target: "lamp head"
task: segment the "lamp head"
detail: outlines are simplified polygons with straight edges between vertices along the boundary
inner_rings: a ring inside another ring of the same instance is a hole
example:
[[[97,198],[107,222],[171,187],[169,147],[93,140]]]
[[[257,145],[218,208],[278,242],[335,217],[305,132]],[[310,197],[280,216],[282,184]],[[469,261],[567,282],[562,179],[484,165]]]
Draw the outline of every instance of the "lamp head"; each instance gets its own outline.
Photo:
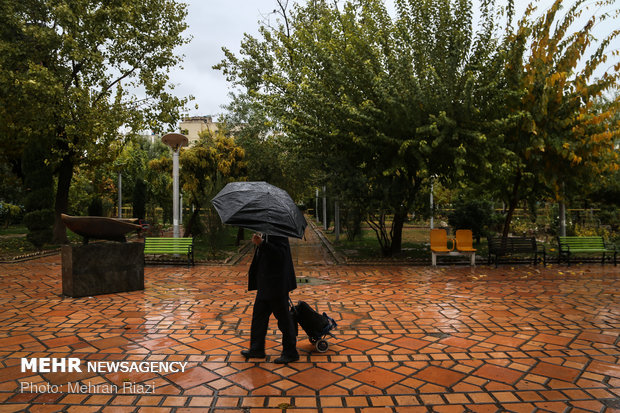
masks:
[[[188,146],[188,139],[185,135],[178,133],[168,133],[161,138],[163,143],[169,146],[175,151],[182,147]]]

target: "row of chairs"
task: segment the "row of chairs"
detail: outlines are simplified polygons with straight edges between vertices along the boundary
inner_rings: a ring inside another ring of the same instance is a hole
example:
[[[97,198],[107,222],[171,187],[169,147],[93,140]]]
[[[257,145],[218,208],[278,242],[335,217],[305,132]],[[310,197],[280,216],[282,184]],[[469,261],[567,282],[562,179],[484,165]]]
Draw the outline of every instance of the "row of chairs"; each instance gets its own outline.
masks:
[[[473,246],[473,234],[471,230],[461,229],[456,231],[455,238],[448,238],[446,229],[432,229],[430,235],[430,246],[432,257],[432,265],[436,267],[436,259],[437,255],[469,255],[471,264],[473,267],[475,264],[475,255],[477,250]]]

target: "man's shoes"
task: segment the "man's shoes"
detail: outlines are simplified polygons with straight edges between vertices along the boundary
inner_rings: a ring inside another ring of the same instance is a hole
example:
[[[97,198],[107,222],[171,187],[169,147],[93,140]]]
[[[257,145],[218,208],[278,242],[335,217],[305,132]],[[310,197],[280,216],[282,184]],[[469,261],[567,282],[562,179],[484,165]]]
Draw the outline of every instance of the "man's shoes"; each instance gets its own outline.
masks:
[[[265,352],[264,351],[252,350],[242,350],[241,353],[246,359],[253,358],[265,358],[266,356]]]
[[[274,363],[279,364],[284,364],[297,361],[300,359],[299,355],[298,354],[296,355],[282,355],[274,360]]]

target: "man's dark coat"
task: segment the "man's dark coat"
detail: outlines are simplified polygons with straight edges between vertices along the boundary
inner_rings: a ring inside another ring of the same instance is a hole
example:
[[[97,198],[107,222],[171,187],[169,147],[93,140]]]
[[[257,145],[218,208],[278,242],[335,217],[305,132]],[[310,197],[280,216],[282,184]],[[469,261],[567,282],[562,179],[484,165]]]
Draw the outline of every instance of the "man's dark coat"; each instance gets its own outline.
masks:
[[[291,256],[290,246],[287,237],[267,235],[259,247],[255,250],[253,259],[249,269],[249,275],[248,290],[257,290],[257,299],[271,299],[279,297],[285,297],[288,293],[296,288],[296,281],[294,268]]]

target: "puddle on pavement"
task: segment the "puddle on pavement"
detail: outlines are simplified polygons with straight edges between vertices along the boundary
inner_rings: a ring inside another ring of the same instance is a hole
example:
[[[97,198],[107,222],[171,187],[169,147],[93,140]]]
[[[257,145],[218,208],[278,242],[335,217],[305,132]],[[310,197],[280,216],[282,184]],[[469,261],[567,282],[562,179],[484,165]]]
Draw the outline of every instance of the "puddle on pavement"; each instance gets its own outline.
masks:
[[[297,284],[300,285],[315,285],[324,284],[328,282],[329,281],[313,277],[296,277]]]

